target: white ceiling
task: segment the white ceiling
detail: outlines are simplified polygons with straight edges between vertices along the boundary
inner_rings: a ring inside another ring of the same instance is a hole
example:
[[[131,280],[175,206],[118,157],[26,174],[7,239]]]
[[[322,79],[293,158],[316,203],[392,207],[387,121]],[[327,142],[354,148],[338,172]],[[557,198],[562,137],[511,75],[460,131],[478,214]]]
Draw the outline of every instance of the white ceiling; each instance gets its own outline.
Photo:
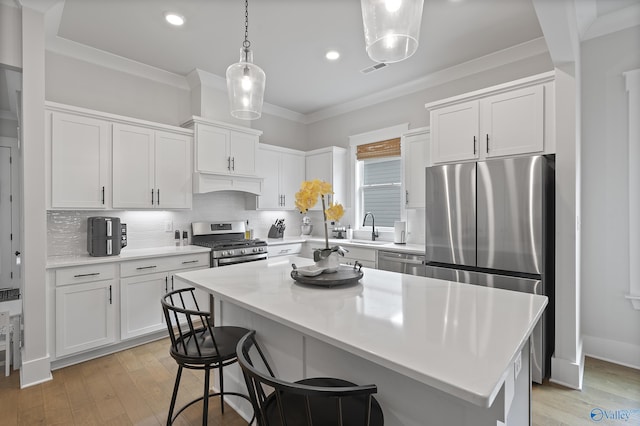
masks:
[[[366,54],[359,0],[249,0],[249,34],[256,64],[263,68],[267,76],[265,103],[307,119],[379,96],[414,90],[420,83],[434,76],[453,75],[454,66],[491,62],[486,56],[498,52],[509,60],[547,52],[533,4],[552,0],[425,0],[419,49],[413,57],[366,75],[360,71],[374,64]],[[45,20],[47,27],[47,48],[60,53],[85,57],[103,64],[129,64],[131,69],[152,70],[167,81],[187,87],[185,76],[197,69],[213,77],[219,87],[224,87],[225,68],[237,61],[244,34],[244,1],[235,0],[18,0],[22,4],[47,12]],[[640,0],[574,0],[581,38],[586,39],[640,23]],[[170,27],[162,18],[166,11],[174,11],[186,16],[186,24],[181,28]],[[327,49],[338,49],[342,55],[338,62],[330,63],[323,58]],[[11,4],[16,0],[0,0],[4,4]]]
[[[405,83],[458,64],[541,37],[542,33],[530,0],[425,0],[419,50],[413,57],[364,76],[361,70],[374,64],[366,54],[359,0],[249,0],[249,36],[254,52],[254,62],[265,70],[267,78],[265,102],[302,114],[309,114]],[[244,2],[240,0],[66,0],[57,33],[60,37],[184,76],[196,68],[224,78],[227,67],[238,60],[244,33]],[[186,24],[181,28],[170,27],[163,19],[165,11],[174,11],[186,16]],[[327,49],[338,49],[342,55],[336,63],[330,63],[323,58]]]

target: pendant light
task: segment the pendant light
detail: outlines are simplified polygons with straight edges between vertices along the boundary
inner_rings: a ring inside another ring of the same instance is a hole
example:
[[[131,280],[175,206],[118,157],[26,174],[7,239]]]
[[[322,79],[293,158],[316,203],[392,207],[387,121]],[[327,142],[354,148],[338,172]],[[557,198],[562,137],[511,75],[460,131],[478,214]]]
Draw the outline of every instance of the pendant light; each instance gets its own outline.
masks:
[[[398,62],[408,58],[417,50],[424,0],[361,0],[361,4],[367,53],[372,60],[381,63],[389,63]]]
[[[243,44],[240,50],[240,58],[239,62],[231,65],[227,68],[226,74],[227,84],[231,115],[236,118],[246,120],[252,120],[260,118],[262,109],[266,77],[264,71],[259,67],[253,63],[253,53],[250,48],[250,43],[248,39],[248,0],[245,0],[245,36]]]

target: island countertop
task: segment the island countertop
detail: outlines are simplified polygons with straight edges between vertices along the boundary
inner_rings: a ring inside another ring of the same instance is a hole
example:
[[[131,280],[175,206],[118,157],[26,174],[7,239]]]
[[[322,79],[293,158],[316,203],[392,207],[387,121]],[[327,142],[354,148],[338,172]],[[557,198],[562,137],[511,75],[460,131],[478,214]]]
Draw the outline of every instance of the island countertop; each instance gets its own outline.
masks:
[[[283,260],[275,259],[182,273],[178,277],[213,295],[292,328],[456,397],[482,407],[491,406],[515,360],[526,343],[548,302],[547,297],[364,268],[364,277],[355,285],[329,288],[300,285],[291,278],[291,262],[301,266],[313,263],[310,259],[296,258]]]

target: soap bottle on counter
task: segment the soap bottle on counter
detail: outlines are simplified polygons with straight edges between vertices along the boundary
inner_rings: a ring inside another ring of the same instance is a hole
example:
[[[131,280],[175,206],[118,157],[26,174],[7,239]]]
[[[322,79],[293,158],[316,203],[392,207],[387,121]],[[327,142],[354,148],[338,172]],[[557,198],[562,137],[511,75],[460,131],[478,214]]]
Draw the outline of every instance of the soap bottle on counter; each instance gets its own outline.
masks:
[[[245,235],[245,239],[249,240],[253,239],[253,230],[249,225],[249,220],[246,220]]]
[[[352,240],[353,238],[353,230],[349,224],[348,227],[346,231],[346,237],[348,240]]]
[[[181,245],[180,235],[180,231],[179,230],[175,230],[174,239],[175,237],[175,246],[178,247]]]
[[[183,231],[182,236],[182,245],[185,246],[189,245],[188,238],[188,233],[187,231]]]

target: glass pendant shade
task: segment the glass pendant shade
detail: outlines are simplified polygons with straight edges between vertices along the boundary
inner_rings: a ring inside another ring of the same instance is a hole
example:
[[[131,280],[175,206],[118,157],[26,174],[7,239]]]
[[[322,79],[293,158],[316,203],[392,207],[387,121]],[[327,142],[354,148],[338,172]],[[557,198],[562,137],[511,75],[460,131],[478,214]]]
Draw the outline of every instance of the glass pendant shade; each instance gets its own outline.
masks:
[[[226,76],[231,115],[236,118],[246,120],[253,120],[261,117],[266,76],[263,70],[253,63],[253,54],[251,50],[243,47],[240,52],[240,61],[227,67]]]
[[[417,49],[419,37],[424,0],[361,0],[361,4],[367,53],[373,61],[384,63],[398,62],[407,58],[414,54]]]

